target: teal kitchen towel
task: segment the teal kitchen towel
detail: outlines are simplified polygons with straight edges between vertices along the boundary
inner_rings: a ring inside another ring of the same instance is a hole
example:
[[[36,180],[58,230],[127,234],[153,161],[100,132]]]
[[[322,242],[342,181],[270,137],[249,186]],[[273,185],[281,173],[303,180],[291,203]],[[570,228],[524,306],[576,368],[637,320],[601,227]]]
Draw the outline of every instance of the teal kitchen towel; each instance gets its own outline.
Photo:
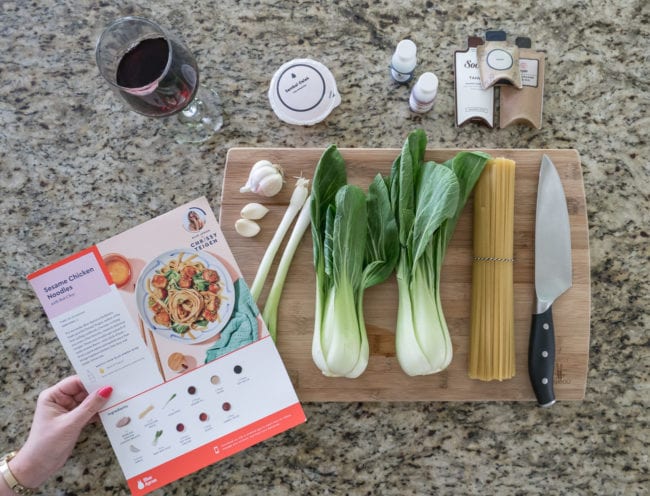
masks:
[[[257,317],[258,311],[257,307],[243,278],[239,278],[234,284],[235,290],[235,300],[234,309],[231,318],[222,331],[218,340],[207,350],[206,355],[205,364],[219,357],[255,341],[258,336],[258,322]]]

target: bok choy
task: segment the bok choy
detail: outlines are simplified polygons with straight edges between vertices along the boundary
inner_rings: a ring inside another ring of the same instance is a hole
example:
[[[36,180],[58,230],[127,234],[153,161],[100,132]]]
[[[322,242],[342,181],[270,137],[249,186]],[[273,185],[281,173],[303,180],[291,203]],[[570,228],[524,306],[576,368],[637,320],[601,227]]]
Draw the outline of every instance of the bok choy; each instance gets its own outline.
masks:
[[[446,250],[462,210],[490,155],[480,152],[461,152],[452,159],[442,164],[424,161],[427,139],[423,130],[416,130],[409,135],[400,154],[393,163],[390,179],[390,197],[392,209],[398,226],[400,250],[399,260],[397,264],[398,308],[396,335],[396,352],[398,361],[404,372],[411,376],[435,373],[445,369],[452,360],[452,345],[440,298],[440,277]]]
[[[347,185],[347,175],[344,160],[336,146],[332,145],[323,154],[317,166],[312,185],[311,212],[312,233],[316,279],[316,292],[315,325],[312,346],[312,356],[315,363],[326,376],[356,378],[368,367],[369,349],[363,314],[363,294],[365,289],[386,279],[392,271],[399,255],[396,223],[391,208],[389,192],[386,182],[381,176],[377,176],[369,188],[368,197],[358,186]]]

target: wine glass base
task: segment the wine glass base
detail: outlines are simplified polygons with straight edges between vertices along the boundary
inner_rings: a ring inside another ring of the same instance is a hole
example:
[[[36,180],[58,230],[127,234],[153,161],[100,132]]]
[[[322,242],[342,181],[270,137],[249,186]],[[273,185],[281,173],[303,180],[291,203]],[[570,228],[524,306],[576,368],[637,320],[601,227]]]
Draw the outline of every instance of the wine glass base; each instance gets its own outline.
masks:
[[[223,127],[223,119],[221,99],[216,91],[199,86],[196,94],[192,102],[181,111],[168,119],[168,126],[174,140],[178,143],[201,143],[207,141]]]

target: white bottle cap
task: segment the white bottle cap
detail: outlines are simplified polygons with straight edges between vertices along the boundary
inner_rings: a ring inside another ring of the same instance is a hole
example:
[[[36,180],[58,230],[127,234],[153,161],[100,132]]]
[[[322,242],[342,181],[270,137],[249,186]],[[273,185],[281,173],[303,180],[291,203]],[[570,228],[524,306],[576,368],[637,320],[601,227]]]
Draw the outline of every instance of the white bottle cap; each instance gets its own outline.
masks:
[[[433,108],[437,94],[438,84],[438,79],[432,72],[426,72],[420,76],[413,87],[409,100],[409,104],[410,108],[413,112],[422,113],[428,112]]]
[[[422,101],[429,101],[435,98],[439,84],[437,76],[430,72],[424,72],[418,79],[413,90],[417,98]]]
[[[415,43],[410,40],[406,39],[399,42],[392,58],[392,68],[402,73],[410,73],[415,67],[417,62],[416,58],[417,50]]]

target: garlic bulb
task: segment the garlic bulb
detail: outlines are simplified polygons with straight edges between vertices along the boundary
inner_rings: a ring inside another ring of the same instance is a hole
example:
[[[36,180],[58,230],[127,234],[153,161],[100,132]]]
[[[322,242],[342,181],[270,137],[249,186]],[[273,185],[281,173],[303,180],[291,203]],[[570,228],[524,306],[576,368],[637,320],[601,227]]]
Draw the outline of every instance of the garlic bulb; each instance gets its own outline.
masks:
[[[241,216],[245,219],[253,220],[257,220],[261,219],[268,213],[269,209],[263,205],[256,203],[249,203],[243,207],[241,211]]]
[[[248,219],[241,218],[236,221],[235,225],[235,229],[240,236],[249,237],[253,237],[257,235],[260,231],[260,226],[255,221]]]
[[[275,196],[282,188],[284,181],[282,168],[278,164],[273,164],[267,160],[260,160],[252,166],[247,182],[240,190],[240,193],[251,192],[268,197]]]

